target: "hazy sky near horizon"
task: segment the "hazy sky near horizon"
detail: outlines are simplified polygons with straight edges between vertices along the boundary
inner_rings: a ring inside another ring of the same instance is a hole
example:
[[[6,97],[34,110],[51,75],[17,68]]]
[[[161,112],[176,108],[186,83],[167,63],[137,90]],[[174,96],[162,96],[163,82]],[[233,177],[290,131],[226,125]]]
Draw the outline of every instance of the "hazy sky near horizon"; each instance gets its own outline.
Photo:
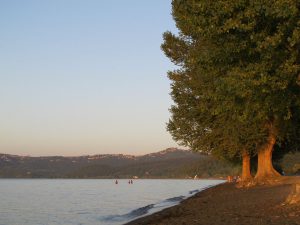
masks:
[[[170,83],[165,73],[174,67],[159,48],[162,42],[162,33],[167,30],[176,32],[176,28],[171,16],[171,0],[153,0],[149,1],[133,0],[124,1],[120,0],[49,0],[45,1],[31,0],[5,0],[0,2],[0,79],[0,153],[27,155],[79,155],[109,153],[142,154],[161,150],[176,145],[165,128],[170,114],[168,109],[172,103],[170,96]]]

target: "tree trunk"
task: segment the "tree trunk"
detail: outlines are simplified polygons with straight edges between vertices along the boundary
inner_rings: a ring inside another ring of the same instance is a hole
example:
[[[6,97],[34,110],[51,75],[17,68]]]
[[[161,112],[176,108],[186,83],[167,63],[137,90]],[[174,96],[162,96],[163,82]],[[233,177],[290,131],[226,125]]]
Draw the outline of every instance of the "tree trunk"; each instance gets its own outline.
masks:
[[[251,173],[250,170],[250,157],[248,153],[246,152],[244,152],[242,156],[242,181],[246,181],[252,179]]]
[[[274,168],[272,162],[272,158],[273,148],[276,142],[276,139],[274,134],[270,132],[267,143],[262,147],[258,153],[258,165],[257,172],[255,178],[259,180],[269,178],[281,176]]]

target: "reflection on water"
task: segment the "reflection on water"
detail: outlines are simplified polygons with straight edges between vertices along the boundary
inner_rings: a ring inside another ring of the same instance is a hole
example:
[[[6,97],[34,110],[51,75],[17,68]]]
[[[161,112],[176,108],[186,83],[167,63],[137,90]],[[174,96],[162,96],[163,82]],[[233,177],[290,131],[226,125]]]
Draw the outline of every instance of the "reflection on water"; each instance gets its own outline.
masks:
[[[111,225],[121,224],[141,216],[158,211],[164,208],[177,204],[182,200],[212,185],[214,185],[224,182],[217,180],[134,180],[133,184],[128,184],[128,180],[119,180],[118,184],[115,184],[115,180],[93,179],[84,180],[82,179],[0,179],[0,225],[43,225],[47,224],[56,225],[92,225],[96,224]]]

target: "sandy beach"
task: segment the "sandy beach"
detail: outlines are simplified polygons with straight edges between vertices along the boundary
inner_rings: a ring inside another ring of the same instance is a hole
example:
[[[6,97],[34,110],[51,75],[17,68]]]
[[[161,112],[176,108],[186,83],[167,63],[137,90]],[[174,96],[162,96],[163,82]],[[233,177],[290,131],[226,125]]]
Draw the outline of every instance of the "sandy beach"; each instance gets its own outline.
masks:
[[[223,184],[207,189],[182,202],[178,205],[128,223],[126,225],[167,225],[165,224],[175,225],[184,224],[189,225],[193,224],[206,225],[276,225],[300,225],[300,211],[299,192],[295,191],[300,183],[300,177],[285,177],[280,182],[275,185],[263,185],[246,188],[237,188],[236,184],[230,183]]]

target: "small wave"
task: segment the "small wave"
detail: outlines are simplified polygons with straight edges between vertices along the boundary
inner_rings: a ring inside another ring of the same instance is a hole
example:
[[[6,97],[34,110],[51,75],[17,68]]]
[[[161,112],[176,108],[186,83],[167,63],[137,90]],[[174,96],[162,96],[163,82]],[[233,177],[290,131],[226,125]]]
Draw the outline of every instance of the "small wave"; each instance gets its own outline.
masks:
[[[147,214],[149,210],[153,208],[155,204],[151,204],[146,206],[145,206],[134,210],[126,214],[120,215],[113,215],[107,216],[103,218],[102,219],[106,221],[120,221],[129,220],[143,215]]]
[[[149,211],[153,209],[166,208],[177,204],[187,197],[188,196],[176,196],[178,197],[174,197],[166,199],[158,203],[154,204],[152,204],[133,210],[130,212],[126,214],[120,215],[113,215],[102,217],[101,220],[108,221],[115,221],[113,222],[121,221],[125,221],[131,220],[138,217],[143,216],[149,213]]]
[[[123,215],[128,218],[137,217],[145,214],[149,212],[148,211],[154,207],[155,205],[156,204],[152,204],[145,206],[132,211],[130,213]]]
[[[180,203],[183,200],[189,197],[214,185],[211,185],[206,188],[193,190],[189,191],[187,196],[179,196],[166,199],[160,202],[155,204],[151,204],[134,210],[126,214],[120,215],[113,215],[102,217],[102,219],[100,220],[109,221],[119,222],[124,221],[129,221],[142,216],[153,213],[153,212],[161,210],[161,209],[170,207]]]
[[[164,200],[164,202],[178,202],[184,199],[186,197],[184,196],[176,196],[178,197],[174,197]]]
[[[197,189],[195,190],[189,191],[189,194],[194,194],[200,191]]]

